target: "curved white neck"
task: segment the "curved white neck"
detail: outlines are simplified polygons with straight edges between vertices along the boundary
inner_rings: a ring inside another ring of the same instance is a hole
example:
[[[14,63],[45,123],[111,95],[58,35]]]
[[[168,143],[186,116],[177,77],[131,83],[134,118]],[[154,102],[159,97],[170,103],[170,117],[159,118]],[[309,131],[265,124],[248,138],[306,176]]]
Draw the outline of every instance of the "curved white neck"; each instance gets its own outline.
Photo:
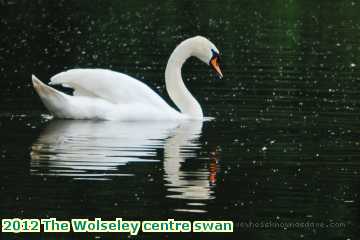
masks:
[[[193,55],[191,46],[190,42],[185,41],[178,45],[175,49],[171,55],[168,61],[165,72],[165,78],[166,88],[169,95],[172,100],[180,110],[184,114],[190,118],[197,119],[203,119],[203,113],[200,105],[196,99],[192,95],[186,87],[183,81],[181,73],[181,69],[183,64],[187,59]]]

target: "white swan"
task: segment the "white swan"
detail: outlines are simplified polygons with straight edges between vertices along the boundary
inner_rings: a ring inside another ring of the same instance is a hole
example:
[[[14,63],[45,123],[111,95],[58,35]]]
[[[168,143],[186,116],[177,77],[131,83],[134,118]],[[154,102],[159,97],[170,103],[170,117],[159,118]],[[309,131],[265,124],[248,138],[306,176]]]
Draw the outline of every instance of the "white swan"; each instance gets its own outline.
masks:
[[[145,84],[127,75],[109,70],[99,69],[74,69],[63,72],[56,75],[51,78],[50,85],[62,85],[74,89],[74,96],[70,96],[42,83],[39,79],[32,75],[33,86],[44,104],[47,108],[55,117],[71,119],[92,119],[115,120],[129,121],[140,120],[160,120],[183,119],[203,119],[203,113],[200,105],[188,90],[183,82],[181,74],[181,68],[183,64],[189,57],[193,56],[198,58],[212,67],[221,78],[222,74],[219,65],[219,52],[215,45],[206,38],[199,36],[185,40],[177,46],[169,58],[165,72],[165,80],[167,92],[172,100],[180,110],[180,113],[171,107],[155,92]]]

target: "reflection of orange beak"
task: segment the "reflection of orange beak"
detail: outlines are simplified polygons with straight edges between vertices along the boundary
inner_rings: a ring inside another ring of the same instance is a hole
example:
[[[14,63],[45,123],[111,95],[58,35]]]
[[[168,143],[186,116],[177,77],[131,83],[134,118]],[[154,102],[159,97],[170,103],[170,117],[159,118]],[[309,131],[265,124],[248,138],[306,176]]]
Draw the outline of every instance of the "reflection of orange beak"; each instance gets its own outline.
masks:
[[[213,57],[210,62],[210,64],[211,66],[221,79],[222,77],[223,79],[223,75],[220,68],[218,60],[218,57]]]

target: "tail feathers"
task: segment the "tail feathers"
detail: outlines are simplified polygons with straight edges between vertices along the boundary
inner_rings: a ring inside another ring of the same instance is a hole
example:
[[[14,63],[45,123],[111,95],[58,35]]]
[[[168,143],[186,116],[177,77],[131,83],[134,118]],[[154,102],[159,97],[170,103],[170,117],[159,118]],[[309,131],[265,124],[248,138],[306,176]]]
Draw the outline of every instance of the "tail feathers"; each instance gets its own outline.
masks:
[[[45,84],[41,81],[34,75],[32,75],[32,81],[34,88],[41,98],[42,97],[51,97],[60,98],[64,98],[68,97],[63,93]]]
[[[68,96],[65,94],[45,84],[41,81],[34,75],[32,75],[32,79],[33,87],[40,97],[42,101],[48,110],[54,115],[58,117],[65,117],[66,113],[64,106],[68,105]]]

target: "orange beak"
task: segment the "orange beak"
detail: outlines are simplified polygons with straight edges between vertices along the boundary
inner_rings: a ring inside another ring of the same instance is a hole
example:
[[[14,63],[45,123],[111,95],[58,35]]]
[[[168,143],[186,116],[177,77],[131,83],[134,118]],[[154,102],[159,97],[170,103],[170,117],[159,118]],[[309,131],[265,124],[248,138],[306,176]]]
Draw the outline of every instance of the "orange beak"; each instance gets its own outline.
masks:
[[[220,68],[219,64],[218,57],[214,57],[210,60],[210,64],[213,69],[218,75],[221,78],[219,79],[223,78],[223,75]]]

